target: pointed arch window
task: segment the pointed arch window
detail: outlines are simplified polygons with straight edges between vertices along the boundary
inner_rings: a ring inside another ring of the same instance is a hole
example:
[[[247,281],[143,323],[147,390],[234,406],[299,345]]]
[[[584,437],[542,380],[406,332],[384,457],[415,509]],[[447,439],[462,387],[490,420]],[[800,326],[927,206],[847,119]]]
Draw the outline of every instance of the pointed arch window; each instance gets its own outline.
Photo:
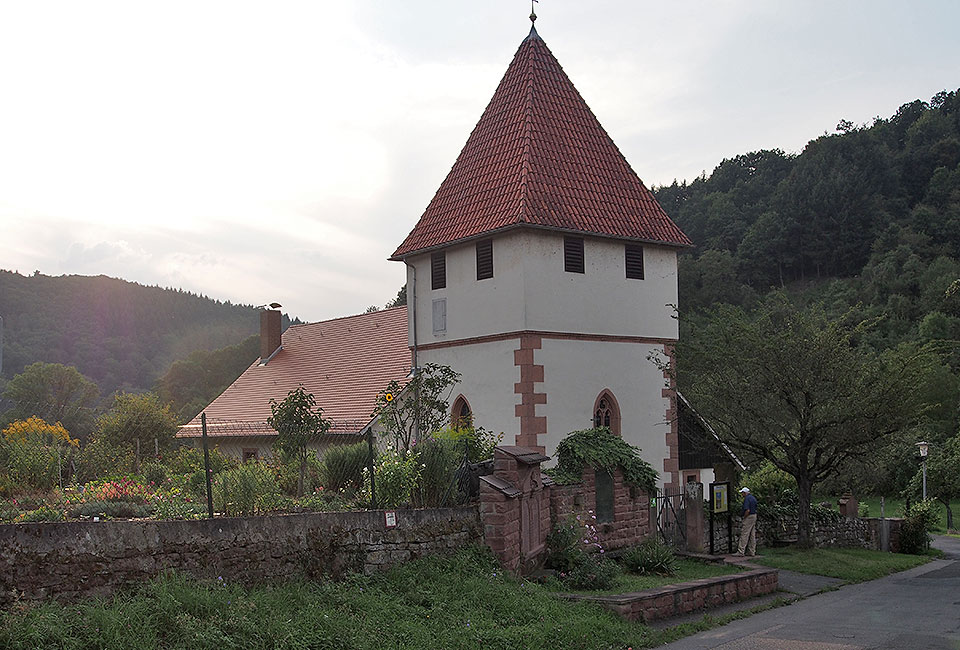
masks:
[[[467,427],[472,426],[473,417],[471,408],[464,395],[459,395],[454,402],[451,412],[451,425],[455,427]]]
[[[603,390],[595,402],[593,416],[593,423],[594,427],[608,427],[612,433],[619,436],[621,434],[620,427],[620,410],[617,401],[613,395],[609,390]]]

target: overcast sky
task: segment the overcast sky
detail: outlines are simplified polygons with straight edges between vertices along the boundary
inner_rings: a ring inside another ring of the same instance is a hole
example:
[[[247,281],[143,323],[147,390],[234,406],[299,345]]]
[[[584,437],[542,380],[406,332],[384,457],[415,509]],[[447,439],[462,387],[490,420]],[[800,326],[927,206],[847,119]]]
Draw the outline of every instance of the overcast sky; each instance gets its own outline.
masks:
[[[313,321],[354,313],[391,299],[404,281],[403,264],[385,261],[417,221],[458,154],[529,27],[527,0],[436,1],[402,0],[275,2],[202,1],[0,2],[0,268],[25,273],[107,275],[253,305],[278,301],[289,314]],[[537,4],[538,31],[647,186],[709,174],[722,159],[766,147],[799,153],[807,142],[847,118],[857,124],[892,115],[901,104],[960,86],[960,3],[869,1],[735,1],[685,2],[545,0]]]

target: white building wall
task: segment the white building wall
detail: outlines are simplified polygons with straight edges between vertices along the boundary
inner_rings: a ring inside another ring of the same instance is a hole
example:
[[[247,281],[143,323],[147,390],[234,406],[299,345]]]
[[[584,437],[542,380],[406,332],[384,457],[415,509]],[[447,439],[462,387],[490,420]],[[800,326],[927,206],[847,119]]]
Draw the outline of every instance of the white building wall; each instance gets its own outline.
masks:
[[[662,371],[647,359],[648,354],[663,349],[662,345],[561,340],[543,338],[542,349],[535,353],[536,363],[544,365],[544,381],[539,389],[547,394],[547,403],[537,406],[537,415],[547,417],[547,435],[540,437],[548,455],[553,455],[558,444],[569,432],[592,427],[593,410],[596,399],[604,389],[609,390],[618,402],[621,416],[621,434],[624,440],[641,449],[641,456],[660,473],[662,484],[671,478],[664,474],[663,460],[670,456],[665,437],[670,429],[665,417],[670,400],[661,396],[665,383]]]
[[[563,234],[541,231],[525,231],[523,236],[525,304],[527,329],[533,330],[677,339],[678,326],[673,307],[677,304],[677,262],[675,249],[644,245],[644,279],[627,279],[625,269],[625,243],[621,241],[584,237],[584,274],[564,272]]]
[[[514,385],[519,379],[519,369],[515,366],[513,352],[518,346],[516,338],[504,341],[500,341],[422,351],[419,355],[419,364],[434,363],[447,365],[462,375],[461,383],[454,387],[450,400],[451,408],[457,396],[461,394],[466,398],[474,414],[475,424],[495,433],[504,432],[504,444],[515,445],[515,436],[519,431],[519,419],[515,417],[515,405],[520,400],[514,391]]]

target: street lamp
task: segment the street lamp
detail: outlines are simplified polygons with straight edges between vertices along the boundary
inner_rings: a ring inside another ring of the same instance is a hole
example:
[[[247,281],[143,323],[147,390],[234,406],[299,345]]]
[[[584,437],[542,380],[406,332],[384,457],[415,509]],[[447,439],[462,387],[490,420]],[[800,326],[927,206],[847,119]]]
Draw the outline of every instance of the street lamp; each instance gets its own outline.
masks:
[[[926,464],[929,446],[928,442],[920,442],[916,443],[919,448],[920,454],[922,461],[922,470],[923,474],[922,493],[923,499],[927,500],[927,468]]]

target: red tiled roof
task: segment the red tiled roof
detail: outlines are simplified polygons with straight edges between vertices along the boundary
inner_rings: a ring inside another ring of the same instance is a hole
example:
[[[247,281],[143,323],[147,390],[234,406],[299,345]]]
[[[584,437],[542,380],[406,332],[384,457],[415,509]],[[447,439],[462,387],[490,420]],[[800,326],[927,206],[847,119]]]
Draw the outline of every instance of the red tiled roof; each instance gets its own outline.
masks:
[[[573,85],[543,40],[534,31],[523,41],[492,98],[452,168],[419,221],[390,259],[397,260],[424,250],[515,226],[540,227],[681,246],[692,245],[684,233],[674,224],[640,180]]]
[[[232,384],[206,408],[209,436],[274,435],[266,421],[271,414],[269,399],[281,400],[301,383],[323,409],[324,417],[333,421],[331,433],[356,433],[370,422],[376,396],[392,380],[403,381],[409,372],[411,361],[407,335],[407,308],[403,306],[372,313],[289,327],[282,335],[282,348],[263,367],[256,361]],[[200,415],[179,430],[179,437],[200,436]]]

